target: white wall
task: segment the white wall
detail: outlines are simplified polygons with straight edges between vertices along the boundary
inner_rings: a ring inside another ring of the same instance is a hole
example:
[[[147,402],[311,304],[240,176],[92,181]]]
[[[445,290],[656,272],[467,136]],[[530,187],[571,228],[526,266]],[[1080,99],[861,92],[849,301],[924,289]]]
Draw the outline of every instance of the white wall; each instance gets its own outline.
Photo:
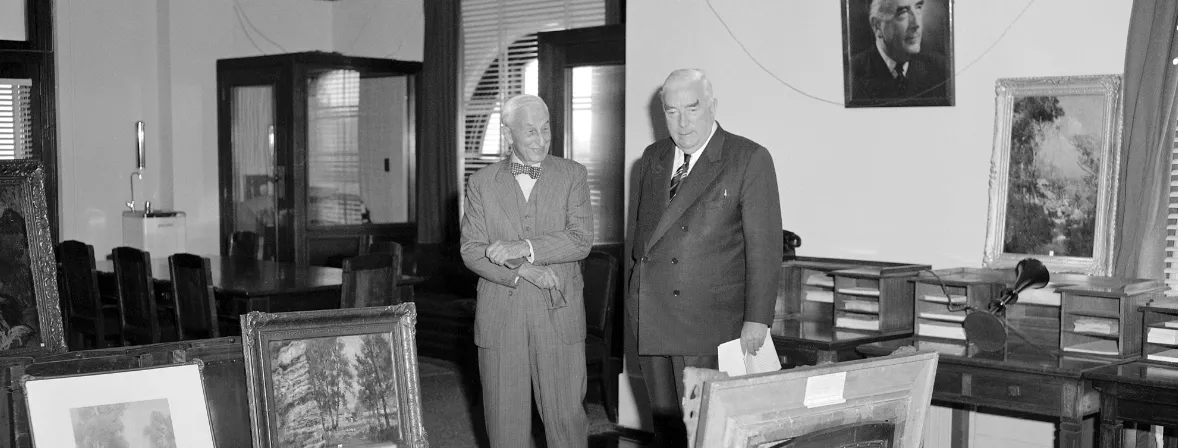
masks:
[[[363,0],[332,2],[309,0],[194,0],[57,0],[56,17],[61,169],[62,238],[87,241],[100,255],[121,244],[121,213],[129,197],[128,176],[133,170],[133,122],[143,119],[148,125],[148,167],[143,190],[136,184],[136,195],[142,203],[146,192],[156,208],[172,208],[187,212],[188,251],[210,255],[218,251],[219,227],[215,63],[217,59],[303,51],[336,51],[353,55],[420,60],[422,44],[422,7],[420,1]],[[239,4],[245,17],[239,17],[233,5]],[[341,41],[347,48],[335,47]]]
[[[839,1],[711,0],[711,4],[753,56],[776,75],[809,94],[839,103],[835,106],[810,99],[788,89],[759,68],[726,31],[704,0],[666,0],[627,3],[627,168],[652,140],[654,125],[648,112],[652,94],[671,70],[684,67],[704,68],[713,82],[719,103],[718,120],[729,130],[765,145],[774,157],[783,204],[783,225],[803,237],[802,255],[923,263],[943,268],[980,265],[984,246],[994,114],[994,87],[996,78],[1122,73],[1130,2],[1086,2],[1079,8],[1070,0],[1038,0],[985,57],[956,76],[956,107],[844,109]],[[959,72],[991,46],[1027,3],[1023,0],[955,1],[955,66]],[[1027,423],[1030,432],[1005,426],[1005,433],[1027,433],[1031,444],[1050,447],[1050,431],[1043,431],[1043,423]],[[978,431],[995,426],[978,423]]]

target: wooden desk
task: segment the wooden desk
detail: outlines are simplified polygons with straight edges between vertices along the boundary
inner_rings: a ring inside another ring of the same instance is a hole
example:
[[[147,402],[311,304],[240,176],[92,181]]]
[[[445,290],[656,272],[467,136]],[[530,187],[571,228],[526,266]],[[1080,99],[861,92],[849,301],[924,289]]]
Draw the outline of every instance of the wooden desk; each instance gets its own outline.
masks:
[[[869,356],[884,356],[905,345],[913,345],[920,350],[936,350],[940,355],[933,394],[934,402],[953,404],[966,407],[952,411],[954,448],[968,446],[967,412],[982,407],[1032,415],[1058,421],[1056,436],[1057,446],[1061,448],[1080,448],[1083,438],[1091,435],[1080,434],[1084,417],[1097,413],[1100,406],[1100,395],[1083,375],[1087,372],[1125,361],[1108,358],[1092,358],[1060,353],[1055,347],[1045,347],[1050,353],[1026,343],[1013,334],[1004,350],[997,352],[982,352],[964,342],[918,337],[869,344],[858,347],[860,352]]]
[[[1100,448],[1122,447],[1123,421],[1131,421],[1164,426],[1165,446],[1169,448],[1178,447],[1178,437],[1172,428],[1178,428],[1178,366],[1145,361],[1133,361],[1129,363],[1104,367],[1086,372],[1084,376],[1090,380],[1101,395],[1101,415]]]
[[[835,329],[830,319],[811,319],[797,318],[774,321],[769,331],[779,356],[786,356],[789,362],[783,364],[799,365],[824,364],[860,358],[855,349],[861,345],[883,341],[910,337],[913,333],[910,329],[886,332],[842,329]]]

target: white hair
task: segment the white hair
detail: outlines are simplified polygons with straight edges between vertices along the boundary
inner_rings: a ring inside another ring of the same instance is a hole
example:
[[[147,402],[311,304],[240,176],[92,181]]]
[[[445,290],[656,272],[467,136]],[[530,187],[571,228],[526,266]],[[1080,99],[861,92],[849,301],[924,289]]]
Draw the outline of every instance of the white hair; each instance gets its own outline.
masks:
[[[660,90],[660,96],[665,98],[665,93],[670,86],[678,84],[687,84],[697,82],[701,83],[704,91],[705,98],[705,102],[710,101],[713,97],[713,91],[712,84],[701,69],[689,68],[685,69],[678,69],[672,72],[665,80]]]
[[[886,2],[890,2],[892,0],[870,0],[869,11],[869,19],[884,20],[881,9],[883,4]]]
[[[515,119],[519,112],[522,108],[531,105],[538,105],[548,112],[547,104],[539,96],[528,94],[520,94],[509,99],[505,102],[502,110],[501,121],[502,124],[509,127],[515,123]]]

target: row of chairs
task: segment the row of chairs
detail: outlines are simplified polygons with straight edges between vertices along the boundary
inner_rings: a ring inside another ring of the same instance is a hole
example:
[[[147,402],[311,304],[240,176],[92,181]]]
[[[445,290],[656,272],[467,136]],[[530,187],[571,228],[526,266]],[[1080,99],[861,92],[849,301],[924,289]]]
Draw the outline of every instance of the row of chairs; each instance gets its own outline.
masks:
[[[176,254],[169,257],[171,291],[157,295],[149,253],[130,247],[117,247],[112,250],[116,296],[103,296],[100,290],[93,247],[81,241],[70,240],[59,243],[56,249],[62,318],[71,349],[100,348],[219,337],[219,325],[215,308],[209,259],[194,254]]]

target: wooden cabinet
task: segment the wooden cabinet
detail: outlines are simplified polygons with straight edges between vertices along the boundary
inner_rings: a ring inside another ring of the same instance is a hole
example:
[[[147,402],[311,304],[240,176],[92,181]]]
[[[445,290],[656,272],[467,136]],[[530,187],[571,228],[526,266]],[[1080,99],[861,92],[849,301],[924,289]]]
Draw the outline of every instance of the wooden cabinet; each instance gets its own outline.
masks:
[[[219,173],[222,255],[228,255],[228,238],[235,232],[254,232],[262,238],[262,259],[316,265],[338,265],[344,257],[360,254],[371,240],[392,240],[410,248],[416,239],[416,118],[415,92],[421,63],[345,56],[337,53],[309,52],[217,60]]]

